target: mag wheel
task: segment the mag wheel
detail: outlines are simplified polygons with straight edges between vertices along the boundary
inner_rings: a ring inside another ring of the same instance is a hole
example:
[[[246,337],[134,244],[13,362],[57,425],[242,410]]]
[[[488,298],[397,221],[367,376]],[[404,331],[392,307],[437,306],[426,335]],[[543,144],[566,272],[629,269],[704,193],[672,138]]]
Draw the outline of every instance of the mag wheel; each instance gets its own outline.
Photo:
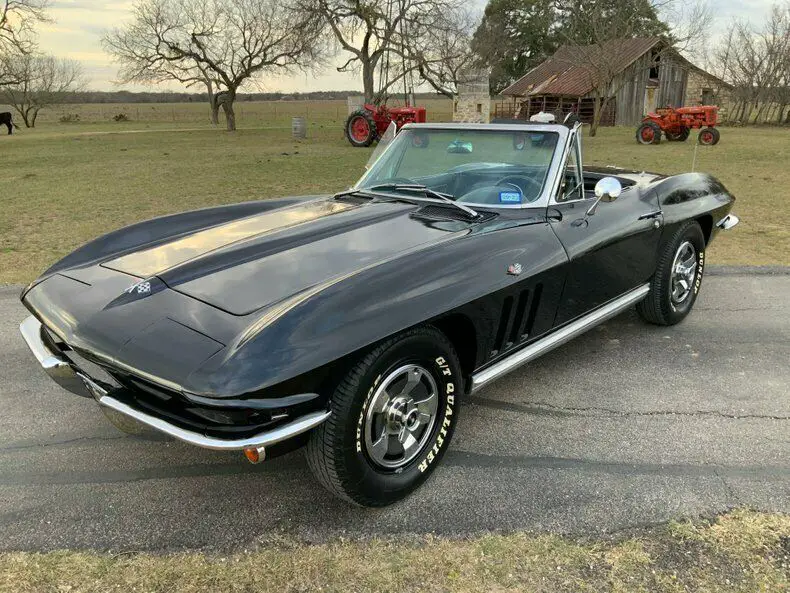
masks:
[[[424,482],[436,467],[447,449],[454,431],[458,415],[457,396],[462,392],[462,377],[457,357],[449,341],[438,331],[428,326],[403,333],[377,346],[351,369],[336,389],[331,402],[332,416],[311,434],[307,450],[308,463],[320,482],[331,492],[354,503],[365,506],[384,506],[404,497]]]
[[[682,321],[691,310],[700,290],[703,275],[705,242],[701,228],[697,222],[691,221],[683,225],[668,243],[660,257],[657,268],[651,283],[650,291],[645,299],[637,305],[637,311],[644,320],[659,325],[673,325]]]
[[[644,145],[655,144],[659,144],[661,137],[661,128],[654,122],[643,122],[638,128],[636,132],[636,141]]]
[[[368,147],[378,138],[377,129],[375,121],[370,112],[365,109],[359,109],[351,114],[346,121],[345,132],[347,138],[352,145],[356,147]]]

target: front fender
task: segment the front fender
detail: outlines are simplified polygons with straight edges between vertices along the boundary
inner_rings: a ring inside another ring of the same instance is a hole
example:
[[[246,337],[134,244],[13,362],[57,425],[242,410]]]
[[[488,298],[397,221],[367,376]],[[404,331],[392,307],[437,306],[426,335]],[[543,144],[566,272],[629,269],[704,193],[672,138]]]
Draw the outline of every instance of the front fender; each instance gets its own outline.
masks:
[[[197,393],[232,395],[259,391],[331,363],[398,332],[454,311],[475,300],[568,263],[567,255],[549,225],[544,222],[500,228],[487,232],[476,232],[369,267],[349,277],[334,280],[299,294],[264,311],[237,340],[189,376],[186,390]],[[518,278],[507,274],[508,265],[522,263],[523,271]]]

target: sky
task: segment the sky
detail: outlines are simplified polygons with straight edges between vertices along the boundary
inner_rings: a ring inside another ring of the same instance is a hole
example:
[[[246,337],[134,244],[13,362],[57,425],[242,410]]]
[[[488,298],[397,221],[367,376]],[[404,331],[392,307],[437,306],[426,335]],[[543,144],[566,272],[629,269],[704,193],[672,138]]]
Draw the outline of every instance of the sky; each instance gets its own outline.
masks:
[[[128,0],[51,0],[49,14],[53,22],[38,25],[40,51],[80,61],[85,71],[89,89],[107,91],[123,89],[135,91],[152,90],[183,90],[178,84],[149,86],[116,85],[117,67],[109,56],[103,52],[100,41],[103,33],[109,28],[121,25],[128,19],[133,2]],[[343,62],[342,56],[338,56],[335,61],[322,72],[265,79],[261,85],[261,90],[269,92],[305,92],[325,90],[353,90],[361,88],[360,80],[352,74],[338,73],[335,67]],[[712,11],[715,16],[711,26],[711,43],[715,41],[733,18],[745,18],[756,24],[762,21],[770,10],[772,0],[710,0]],[[471,0],[481,8],[485,5],[485,0]]]

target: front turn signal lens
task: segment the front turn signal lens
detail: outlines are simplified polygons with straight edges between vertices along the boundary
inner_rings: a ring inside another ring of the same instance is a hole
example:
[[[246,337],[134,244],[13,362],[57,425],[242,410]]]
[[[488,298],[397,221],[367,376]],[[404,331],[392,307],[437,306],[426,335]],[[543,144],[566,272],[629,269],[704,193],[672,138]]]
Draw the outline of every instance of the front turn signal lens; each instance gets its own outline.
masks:
[[[249,447],[242,450],[248,461],[254,464],[260,463],[265,460],[265,447]]]

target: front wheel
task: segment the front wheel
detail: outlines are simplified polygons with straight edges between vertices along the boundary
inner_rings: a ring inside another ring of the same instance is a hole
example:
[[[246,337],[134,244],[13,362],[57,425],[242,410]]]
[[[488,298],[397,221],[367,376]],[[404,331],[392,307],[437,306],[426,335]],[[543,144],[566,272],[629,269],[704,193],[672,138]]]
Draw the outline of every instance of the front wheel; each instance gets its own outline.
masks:
[[[458,411],[457,398],[463,390],[463,381],[459,362],[452,345],[442,333],[432,327],[421,327],[390,338],[373,349],[349,371],[334,392],[330,403],[332,416],[311,434],[307,449],[308,463],[319,482],[335,495],[362,506],[384,506],[402,499],[422,484],[434,470],[449,446],[457,421]]]
[[[699,293],[703,276],[705,240],[700,225],[695,221],[689,221],[682,226],[664,248],[650,286],[650,291],[645,299],[637,305],[638,314],[647,322],[659,325],[674,325],[683,320],[691,310]]]
[[[700,130],[698,138],[698,142],[703,145],[715,145],[719,142],[720,138],[720,132],[715,128],[704,128]]]

